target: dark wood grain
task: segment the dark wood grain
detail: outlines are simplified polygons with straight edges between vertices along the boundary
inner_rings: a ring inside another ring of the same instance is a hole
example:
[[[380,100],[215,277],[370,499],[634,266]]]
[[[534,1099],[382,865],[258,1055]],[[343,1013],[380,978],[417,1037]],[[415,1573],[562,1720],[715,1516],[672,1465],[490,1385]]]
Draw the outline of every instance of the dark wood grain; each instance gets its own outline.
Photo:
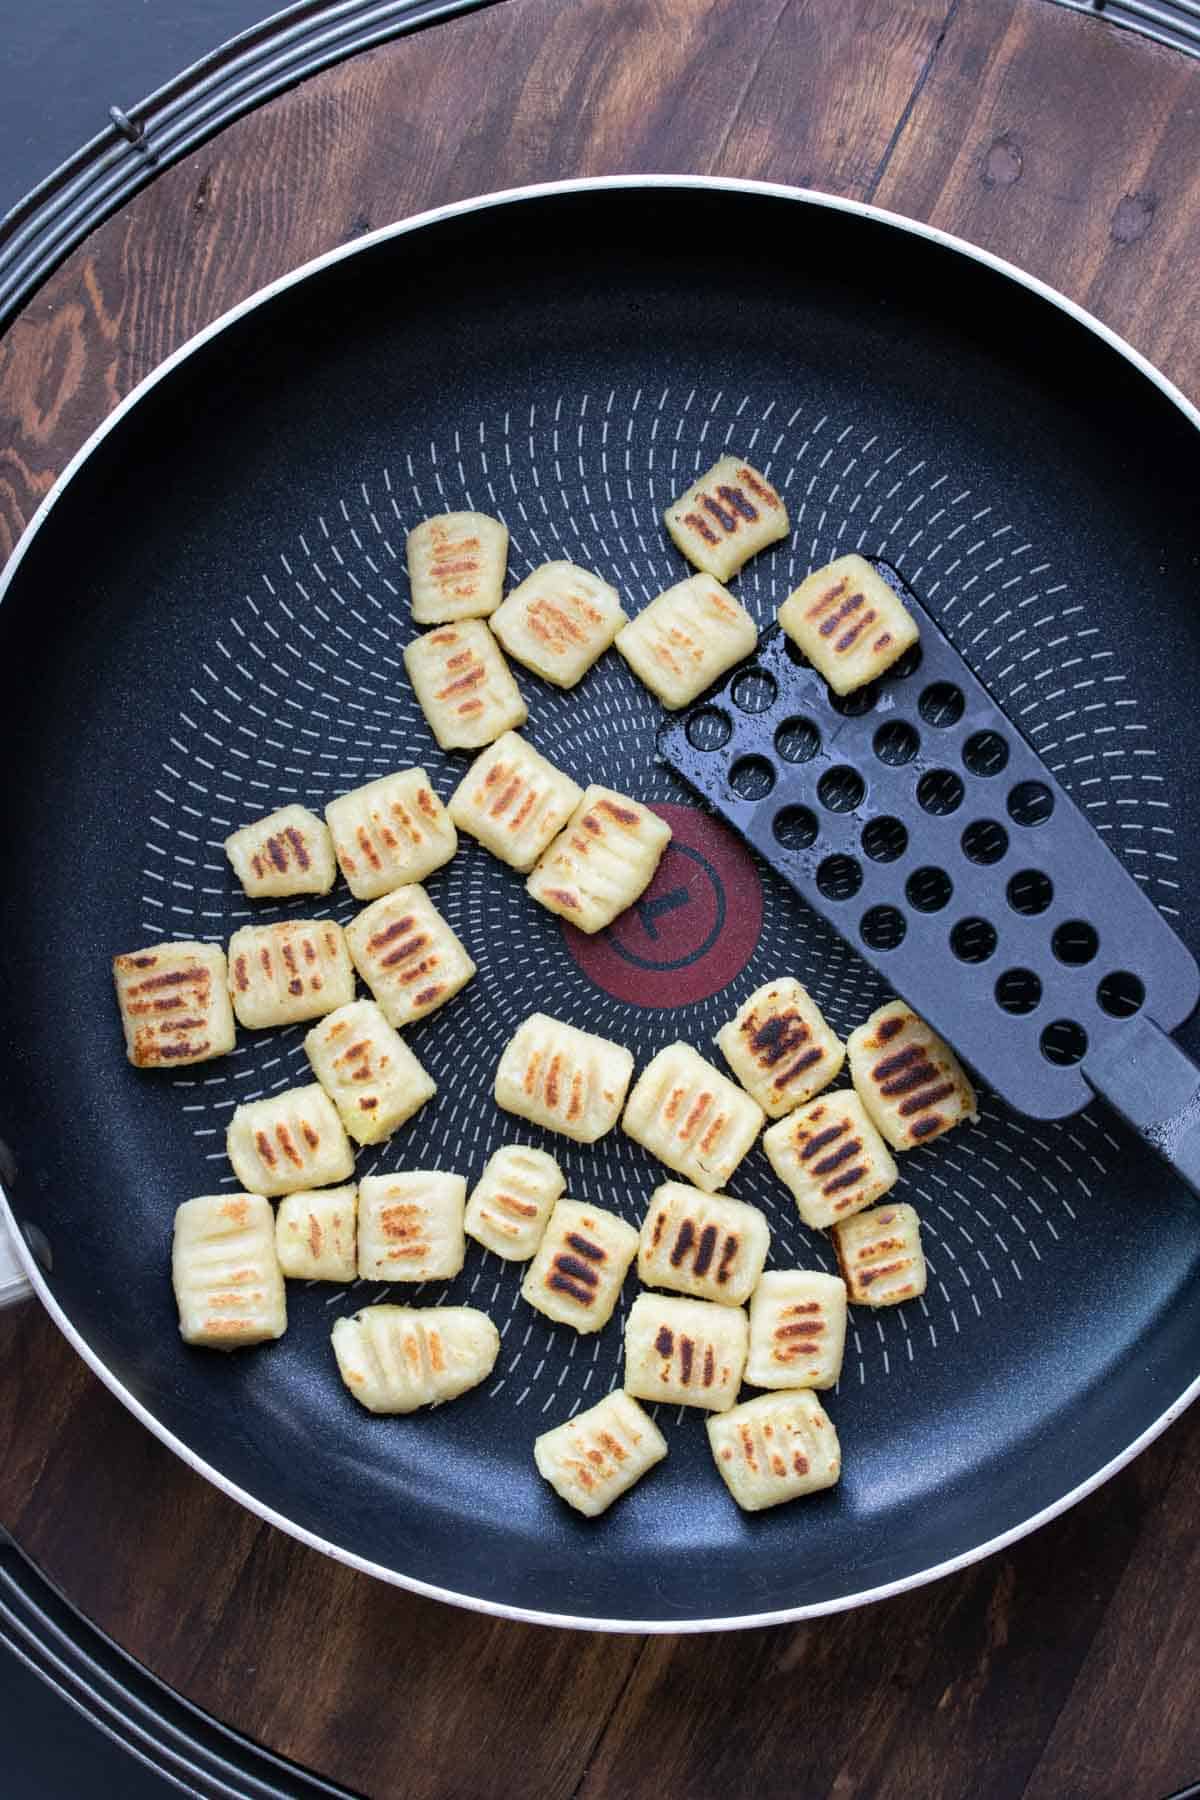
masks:
[[[180,1464],[105,1391],[35,1308],[0,1316],[0,1519],[84,1611],[186,1695],[276,1748],[374,1797],[683,1795],[1090,1798],[1152,1800],[1200,1773],[1190,1629],[1200,1565],[1191,1519],[1200,1464],[1200,1415],[1187,1418],[1110,1484],[1034,1537],[962,1574],[869,1610],[769,1632],[649,1641],[556,1633],[465,1615],[366,1580],[262,1526]],[[162,177],[74,253],[0,343],[0,546],[9,547],[59,470],[97,421],[172,348],[264,282],[331,246],[420,208],[494,188],[574,174],[692,170],[795,182],[881,203],[962,234],[1054,281],[1128,335],[1192,394],[1200,393],[1200,315],[1192,296],[1200,230],[1200,66],[1036,0],[511,0],[351,61],[246,119]]]

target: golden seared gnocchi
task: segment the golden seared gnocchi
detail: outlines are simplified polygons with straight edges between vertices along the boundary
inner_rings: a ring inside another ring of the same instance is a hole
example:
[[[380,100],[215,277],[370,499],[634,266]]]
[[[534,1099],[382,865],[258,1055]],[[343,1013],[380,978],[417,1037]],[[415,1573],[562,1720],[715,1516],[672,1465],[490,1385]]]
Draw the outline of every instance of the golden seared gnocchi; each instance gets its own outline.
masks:
[[[778,623],[838,695],[846,695],[880,676],[919,640],[919,628],[896,593],[864,557],[852,553],[809,575],[779,608]]]
[[[563,1197],[556,1202],[540,1244],[521,1287],[522,1298],[553,1321],[571,1326],[583,1335],[600,1330],[612,1316],[626,1273],[638,1249],[638,1232],[615,1214]]]
[[[229,996],[227,959],[220,946],[189,941],[163,943],[114,957],[112,966],[128,1061],[138,1068],[178,1068],[226,1054],[235,1047],[235,1024]]]
[[[520,1145],[505,1145],[493,1154],[468,1200],[464,1227],[471,1237],[507,1261],[526,1261],[534,1255],[544,1235],[554,1204],[565,1190],[565,1178],[555,1160],[544,1151]]]
[[[315,1083],[237,1106],[227,1130],[227,1152],[236,1177],[248,1191],[273,1197],[345,1181],[354,1173],[353,1153],[336,1109],[320,1085]]]
[[[379,898],[351,920],[345,931],[352,961],[390,1025],[401,1028],[429,1015],[455,996],[473,977],[477,968],[469,953],[418,883]]]
[[[650,883],[672,834],[664,820],[638,802],[600,785],[588,786],[564,830],[545,850],[525,885],[532,899],[591,935],[601,930],[638,899]]]
[[[463,511],[431,516],[407,533],[407,562],[411,591],[411,609],[414,622],[425,626],[490,615],[500,603],[506,570],[509,536],[507,527],[498,520],[478,512]]]
[[[633,1071],[633,1056],[624,1047],[540,1012],[525,1018],[502,1053],[495,1080],[494,1096],[497,1107],[581,1143],[593,1143],[617,1123]]]
[[[405,666],[420,706],[438,744],[443,749],[477,749],[524,723],[529,712],[493,634],[482,619],[469,619],[461,623],[444,625],[416,639],[404,649]]]
[[[748,1385],[770,1389],[797,1388],[823,1390],[835,1385],[841,1374],[847,1323],[847,1295],[845,1283],[838,1277],[811,1270],[766,1271],[754,1291],[749,1313],[749,1351],[744,1378]]]
[[[178,1206],[174,1221],[172,1273],[182,1338],[190,1344],[227,1350],[282,1337],[287,1325],[284,1285],[276,1253],[275,1226],[269,1202],[262,1195],[248,1192],[196,1197]]]
[[[624,1389],[642,1400],[724,1411],[735,1404],[742,1379],[748,1347],[748,1321],[744,1310],[693,1299],[642,1292],[631,1307],[625,1330]]]
[[[499,1352],[499,1335],[488,1315],[471,1307],[412,1308],[377,1304],[334,1322],[331,1341],[341,1378],[353,1397],[369,1411],[381,1414],[408,1414],[424,1406],[451,1400],[478,1385],[491,1373]]]
[[[665,590],[616,635],[615,646],[637,676],[670,711],[685,707],[737,662],[751,655],[758,643],[757,625],[738,600],[709,575],[696,575]]]
[[[850,1302],[875,1308],[893,1305],[918,1297],[926,1290],[927,1270],[921,1242],[919,1217],[912,1207],[904,1203],[889,1203],[838,1224],[833,1231],[835,1247]]]
[[[666,1165],[709,1194],[722,1189],[751,1148],[765,1119],[761,1109],[746,1093],[709,1064],[690,1046],[678,1041],[661,1050],[640,1075],[630,1095],[622,1122],[623,1131]]]
[[[391,773],[334,799],[325,810],[336,858],[352,892],[359,900],[372,900],[406,884],[418,882],[450,860],[458,847],[455,826],[422,767]]]
[[[898,1181],[898,1169],[857,1094],[849,1088],[824,1093],[768,1128],[763,1137],[763,1148],[774,1171],[791,1192],[803,1223],[821,1230],[866,1208],[882,1197]]]
[[[353,1185],[287,1194],[281,1200],[275,1217],[276,1247],[279,1264],[286,1278],[342,1282],[354,1281],[357,1273],[356,1229],[357,1191]]]
[[[508,594],[490,621],[492,630],[510,655],[553,685],[572,688],[613,641],[618,630],[627,622],[617,591],[599,577],[566,561],[544,563]]]
[[[319,1017],[349,1003],[354,997],[354,973],[342,928],[334,920],[315,921],[283,920],[267,925],[242,927],[233,934],[229,946],[229,983],[233,1006],[239,1023],[248,1028],[279,1026]]]
[[[366,1280],[414,1282],[449,1279],[460,1273],[465,1259],[464,1214],[467,1182],[459,1175],[441,1171],[418,1170],[362,1178],[359,1184],[358,1227],[358,1274]]]
[[[305,894],[324,895],[333,887],[337,871],[329,832],[320,818],[300,804],[289,804],[237,830],[225,840],[225,852],[248,898],[277,898]]]
[[[582,797],[582,791],[571,777],[558,769],[515,732],[507,732],[476,758],[452,796],[448,807],[453,821],[502,861],[522,873],[528,872],[556,835],[562,830]]]
[[[314,1074],[335,1105],[348,1134],[359,1144],[378,1144],[414,1115],[437,1091],[435,1082],[386,1019],[376,1001],[357,1000],[327,1016],[308,1032],[303,1045]]]
[[[663,1288],[720,1304],[740,1306],[749,1298],[761,1276],[771,1242],[766,1218],[757,1208],[726,1195],[706,1193],[681,1183],[667,1182],[654,1190],[640,1233],[638,1276],[646,1286]]]
[[[770,1118],[780,1118],[821,1091],[837,1076],[845,1060],[845,1049],[802,984],[794,978],[780,978],[756,989],[714,1039],[737,1078]]]
[[[715,1464],[735,1502],[745,1511],[763,1510],[833,1486],[841,1475],[841,1455],[836,1430],[817,1397],[804,1389],[764,1394],[706,1422]]]
[[[787,535],[789,524],[787,510],[779,494],[763,475],[738,456],[726,455],[696,481],[665,513],[666,528],[674,543],[694,566],[723,583],[736,574],[753,555]]]
[[[927,1143],[958,1124],[977,1118],[976,1096],[970,1080],[945,1041],[898,999],[879,1009],[849,1037],[847,1047],[853,1084],[878,1131],[894,1150],[906,1150]]]
[[[587,1517],[597,1517],[667,1455],[667,1442],[653,1421],[631,1396],[618,1389],[590,1408],[534,1439],[534,1460],[540,1474],[566,1503]]]

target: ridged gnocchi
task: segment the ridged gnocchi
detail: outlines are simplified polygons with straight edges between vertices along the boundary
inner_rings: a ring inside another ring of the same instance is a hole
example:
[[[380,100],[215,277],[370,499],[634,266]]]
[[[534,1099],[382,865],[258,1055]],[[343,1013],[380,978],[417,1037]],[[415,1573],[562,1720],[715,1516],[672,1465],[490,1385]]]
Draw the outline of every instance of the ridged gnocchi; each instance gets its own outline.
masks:
[[[351,920],[346,929],[346,939],[352,961],[390,1025],[399,1029],[429,1015],[455,996],[474,976],[477,968],[469,953],[418,883],[379,898]]]
[[[734,1016],[717,1034],[715,1041],[737,1078],[770,1118],[780,1118],[824,1089],[841,1071],[847,1053],[801,982],[789,977],[765,983],[747,998]]]
[[[521,1289],[522,1297],[545,1316],[587,1335],[602,1328],[612,1315],[626,1274],[639,1246],[637,1231],[614,1214],[571,1199],[558,1199]]]
[[[175,1213],[171,1273],[183,1340],[189,1344],[228,1350],[282,1337],[287,1324],[284,1285],[276,1253],[275,1225],[270,1204],[261,1194],[247,1192],[197,1197],[182,1203]]]
[[[624,1389],[639,1399],[722,1411],[734,1406],[743,1377],[748,1345],[748,1319],[743,1309],[716,1305],[706,1301],[642,1292],[631,1307],[625,1330]]]
[[[396,771],[341,795],[326,805],[325,813],[337,861],[355,898],[370,901],[409,883],[418,882],[451,859],[457,848],[457,835],[453,821],[435,791],[423,767]]]
[[[728,581],[755,554],[787,535],[789,524],[787,510],[779,494],[763,475],[737,456],[725,455],[666,510],[665,523],[673,542],[694,566],[721,581]]]
[[[344,1182],[354,1174],[353,1152],[336,1109],[320,1085],[315,1083],[237,1106],[227,1130],[227,1152],[235,1174],[245,1190],[262,1195],[275,1196]]]
[[[376,1001],[357,1000],[327,1016],[307,1033],[303,1045],[314,1074],[336,1106],[348,1134],[359,1144],[374,1144],[383,1140],[414,1115],[437,1091],[435,1082],[386,1019]]]
[[[570,776],[558,769],[515,732],[506,733],[476,758],[450,799],[449,812],[456,825],[474,837],[502,862],[523,873],[528,872],[566,823],[582,798],[582,791]]]
[[[524,723],[529,712],[499,647],[485,620],[469,619],[461,623],[442,626],[412,641],[403,652],[406,670],[429,727],[441,749],[477,749]]]
[[[275,1217],[276,1249],[279,1263],[285,1278],[341,1282],[353,1282],[357,1273],[356,1229],[357,1189],[353,1185],[287,1194],[281,1200]]]
[[[615,646],[637,676],[668,710],[678,710],[691,702],[731,667],[753,653],[759,637],[754,620],[740,602],[708,574],[687,578],[661,593],[616,635]]]
[[[617,590],[597,576],[565,560],[543,564],[509,593],[490,621],[492,630],[510,655],[550,683],[563,688],[573,687],[608,647],[627,620]]]
[[[709,1194],[722,1190],[753,1144],[764,1121],[762,1110],[745,1092],[705,1061],[691,1046],[678,1041],[661,1050],[640,1075],[630,1095],[622,1122],[623,1131],[666,1165]]]
[[[841,1474],[840,1446],[834,1425],[815,1395],[802,1389],[764,1394],[706,1422],[715,1465],[735,1501],[745,1511],[760,1511],[833,1486]]]
[[[499,1108],[581,1143],[594,1143],[617,1123],[633,1071],[633,1056],[624,1046],[537,1012],[524,1020],[502,1053],[495,1080],[494,1097]]]
[[[790,1189],[803,1223],[815,1229],[824,1229],[868,1207],[887,1193],[899,1178],[898,1169],[857,1094],[851,1088],[826,1092],[766,1129],[762,1146],[777,1176]]]
[[[847,1324],[847,1290],[842,1279],[814,1270],[775,1270],[764,1273],[754,1292],[749,1309],[749,1350],[744,1379],[751,1386],[773,1389],[796,1388],[823,1390],[835,1385],[841,1373]]]
[[[332,1329],[332,1344],[340,1376],[352,1396],[367,1410],[379,1414],[405,1414],[455,1398],[477,1386],[491,1373],[499,1352],[499,1335],[488,1315],[471,1307],[412,1308],[378,1304],[336,1321]]]
[[[545,850],[525,885],[529,897],[590,935],[603,929],[639,898],[651,882],[672,834],[668,825],[647,807],[610,789],[595,784],[588,787],[563,831]]]
[[[337,872],[329,831],[320,818],[300,804],[290,804],[240,828],[225,839],[225,852],[248,898],[278,898],[304,894],[325,895],[333,886]]]
[[[406,546],[413,621],[424,626],[489,615],[500,603],[506,570],[509,536],[507,527],[499,520],[477,512],[462,511],[430,516],[408,533]]]
[[[888,1203],[837,1225],[832,1235],[850,1303],[878,1308],[893,1305],[918,1297],[925,1291],[927,1275],[917,1212],[907,1203]]]
[[[160,944],[114,957],[112,969],[129,1062],[139,1068],[178,1068],[224,1055],[234,1049],[235,1029],[228,988],[228,970],[225,952],[218,946],[189,941]]]
[[[843,696],[879,677],[919,640],[919,628],[896,593],[864,557],[852,553],[809,575],[779,608],[778,623],[839,696]]]
[[[638,1273],[642,1283],[725,1305],[740,1306],[749,1298],[761,1276],[770,1245],[770,1232],[765,1217],[757,1208],[726,1195],[705,1193],[683,1183],[667,1182],[654,1190],[640,1233]]]
[[[976,1096],[970,1080],[945,1041],[898,999],[879,1009],[850,1036],[847,1047],[853,1084],[876,1128],[893,1149],[904,1151],[932,1141],[958,1124],[977,1118]]]
[[[618,1389],[590,1408],[534,1439],[534,1460],[539,1473],[566,1503],[587,1517],[597,1517],[667,1455],[667,1443],[655,1423],[631,1396]]]
[[[243,927],[233,933],[229,946],[229,983],[233,1006],[239,1023],[248,1028],[279,1026],[315,1018],[349,1003],[354,997],[354,973],[342,928],[334,920],[305,921],[288,919],[265,925]]]
[[[565,1190],[565,1177],[555,1160],[544,1151],[520,1145],[505,1145],[493,1153],[466,1204],[465,1227],[467,1234],[505,1260],[526,1261],[534,1255],[544,1235],[554,1205]]]
[[[358,1221],[358,1273],[364,1280],[414,1282],[450,1279],[461,1271],[465,1258],[464,1215],[467,1184],[462,1176],[442,1171],[420,1170],[363,1177],[359,1184]]]

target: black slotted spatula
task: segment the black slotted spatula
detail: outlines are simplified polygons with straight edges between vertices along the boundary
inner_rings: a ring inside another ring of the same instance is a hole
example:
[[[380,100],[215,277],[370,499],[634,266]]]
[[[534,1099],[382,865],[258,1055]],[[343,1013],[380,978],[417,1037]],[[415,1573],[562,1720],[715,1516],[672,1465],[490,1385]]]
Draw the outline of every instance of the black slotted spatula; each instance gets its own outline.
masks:
[[[1200,1191],[1200,1071],[1168,1035],[1193,1012],[1200,990],[1197,961],[891,566],[875,562],[920,627],[920,642],[879,681],[841,700],[778,627],[764,633],[754,657],[659,730],[658,752],[1014,1109],[1038,1119],[1066,1118],[1100,1094]]]

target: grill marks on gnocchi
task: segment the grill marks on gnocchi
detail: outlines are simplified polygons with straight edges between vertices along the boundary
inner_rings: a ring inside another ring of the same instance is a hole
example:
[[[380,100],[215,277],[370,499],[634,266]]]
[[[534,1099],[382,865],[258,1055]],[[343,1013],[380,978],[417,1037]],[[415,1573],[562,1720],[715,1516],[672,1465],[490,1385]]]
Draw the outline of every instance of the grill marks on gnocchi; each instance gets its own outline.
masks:
[[[227,1152],[236,1176],[246,1190],[262,1195],[277,1196],[345,1181],[354,1174],[353,1153],[337,1111],[323,1089],[317,1083],[237,1106],[227,1131]]]
[[[630,1395],[616,1389],[597,1404],[535,1439],[533,1456],[539,1473],[563,1500],[587,1517],[597,1517],[667,1455],[667,1443],[652,1419]]]
[[[318,1017],[354,1000],[354,976],[343,928],[332,920],[310,921],[286,920],[269,925],[243,927],[233,934],[229,948],[229,982],[233,1006],[240,1024],[250,1028],[280,1026]]]
[[[361,1144],[376,1144],[391,1134],[436,1093],[436,1084],[387,1020],[375,1001],[356,1001],[330,1015],[307,1033],[303,1046],[316,1078],[333,1101],[349,1135]]]
[[[643,1072],[630,1095],[622,1123],[624,1131],[666,1165],[709,1194],[723,1188],[754,1143],[763,1122],[763,1112],[756,1102],[710,1065],[691,1046],[679,1041],[659,1052]]]
[[[708,574],[683,580],[658,596],[616,636],[615,646],[637,676],[670,711],[687,705],[736,663],[753,653],[758,641],[757,626],[739,601]]]
[[[547,681],[562,688],[572,688],[613,641],[619,629],[628,622],[615,588],[590,572],[563,560],[544,564],[511,591],[491,619],[491,628],[510,655]]]
[[[723,1027],[714,1039],[737,1078],[770,1118],[780,1118],[819,1092],[837,1076],[845,1060],[845,1049],[802,984],[792,977],[761,985],[742,1005],[733,1019]]]
[[[920,1296],[926,1288],[927,1270],[921,1242],[919,1217],[909,1204],[889,1204],[861,1214],[837,1226],[833,1235],[839,1263],[851,1302],[877,1308],[897,1304]]]
[[[753,555],[787,535],[789,525],[787,510],[780,496],[763,475],[742,459],[729,454],[721,459],[669,507],[664,515],[667,531],[680,551],[698,569],[722,582],[736,574]]]
[[[633,1304],[626,1324],[624,1390],[641,1399],[722,1411],[734,1405],[741,1384],[748,1349],[748,1323],[745,1311],[704,1301],[641,1293]]]
[[[357,899],[371,900],[408,883],[418,882],[453,858],[458,845],[454,823],[433,788],[423,767],[393,773],[344,794],[326,805],[326,817],[337,860],[351,890]]]
[[[483,619],[469,619],[460,624],[442,626],[409,644],[402,655],[415,693],[432,733],[442,749],[475,749],[524,724],[529,712],[494,637]]]
[[[465,1258],[464,1216],[466,1188],[464,1177],[441,1171],[418,1170],[388,1175],[363,1177],[359,1185],[358,1226],[358,1274],[366,1280],[412,1282],[451,1279],[461,1271]]]
[[[553,1158],[541,1150],[510,1144],[494,1152],[469,1199],[464,1222],[467,1233],[504,1260],[525,1261],[534,1255],[544,1234],[554,1205],[565,1189],[565,1177]]]
[[[355,917],[346,928],[346,940],[353,963],[391,1026],[401,1028],[430,1014],[457,994],[476,973],[476,966],[463,945],[418,883],[380,898]]]
[[[765,1272],[754,1291],[749,1314],[749,1351],[744,1378],[752,1386],[773,1389],[791,1388],[826,1389],[836,1384],[841,1372],[847,1324],[847,1295],[844,1281],[819,1271],[792,1270]]]
[[[295,1279],[352,1282],[357,1274],[356,1237],[357,1189],[353,1185],[286,1195],[280,1202],[275,1219],[277,1257],[284,1276]]]
[[[854,1087],[882,1137],[900,1152],[927,1143],[959,1123],[977,1118],[976,1097],[971,1082],[946,1042],[899,1000],[879,1009],[849,1037],[847,1048]]]
[[[725,1195],[706,1194],[682,1183],[664,1183],[654,1191],[640,1233],[638,1273],[642,1283],[726,1305],[740,1306],[750,1297],[762,1273],[771,1240],[765,1216],[756,1208]]]
[[[633,1072],[633,1057],[624,1047],[545,1014],[535,1013],[524,1021],[504,1050],[497,1071],[493,1098],[501,1109],[581,1143],[593,1143],[616,1124]]]
[[[857,1094],[851,1089],[826,1092],[767,1129],[762,1146],[776,1174],[791,1191],[803,1222],[814,1229],[827,1228],[873,1204],[895,1185],[900,1173]]]
[[[337,872],[329,831],[321,819],[302,805],[287,805],[239,829],[225,840],[226,854],[248,898],[276,898],[304,894],[326,895],[333,886]]]
[[[845,696],[880,676],[918,641],[919,629],[896,593],[864,557],[852,553],[809,575],[781,606],[777,617],[782,628],[839,696]]]
[[[588,787],[562,833],[548,846],[525,885],[530,897],[590,935],[603,929],[638,899],[651,882],[672,834],[668,825],[644,805],[612,790],[596,784]]]
[[[235,1047],[235,1025],[229,997],[227,959],[221,947],[194,942],[162,943],[113,958],[112,969],[128,1059],[137,1068],[178,1068],[226,1054]]]
[[[522,1298],[549,1318],[586,1334],[599,1330],[612,1316],[626,1273],[639,1247],[637,1230],[612,1213],[569,1199],[558,1200],[521,1288]]]
[[[840,1447],[834,1426],[815,1395],[806,1391],[764,1394],[706,1422],[715,1464],[736,1503],[746,1511],[759,1511],[829,1487],[839,1480],[841,1469]]]
[[[489,516],[467,510],[431,516],[408,533],[406,546],[413,621],[424,625],[439,624],[491,614],[500,604],[506,567],[509,536],[506,525]]]
[[[336,1321],[332,1329],[332,1344],[340,1376],[351,1395],[368,1411],[381,1414],[407,1414],[425,1406],[453,1399],[475,1387],[490,1374],[499,1351],[499,1334],[487,1315],[471,1307],[448,1307],[424,1310],[380,1304]]]
[[[282,1337],[287,1321],[283,1278],[277,1258],[275,1224],[269,1203],[260,1193],[244,1192],[193,1198],[180,1205],[175,1215],[172,1256],[172,1275],[182,1338],[190,1344],[227,1350]]]
[[[456,825],[472,835],[500,860],[522,873],[528,872],[556,835],[562,830],[583,796],[579,786],[514,732],[507,732],[476,759],[451,798],[449,812]]]

